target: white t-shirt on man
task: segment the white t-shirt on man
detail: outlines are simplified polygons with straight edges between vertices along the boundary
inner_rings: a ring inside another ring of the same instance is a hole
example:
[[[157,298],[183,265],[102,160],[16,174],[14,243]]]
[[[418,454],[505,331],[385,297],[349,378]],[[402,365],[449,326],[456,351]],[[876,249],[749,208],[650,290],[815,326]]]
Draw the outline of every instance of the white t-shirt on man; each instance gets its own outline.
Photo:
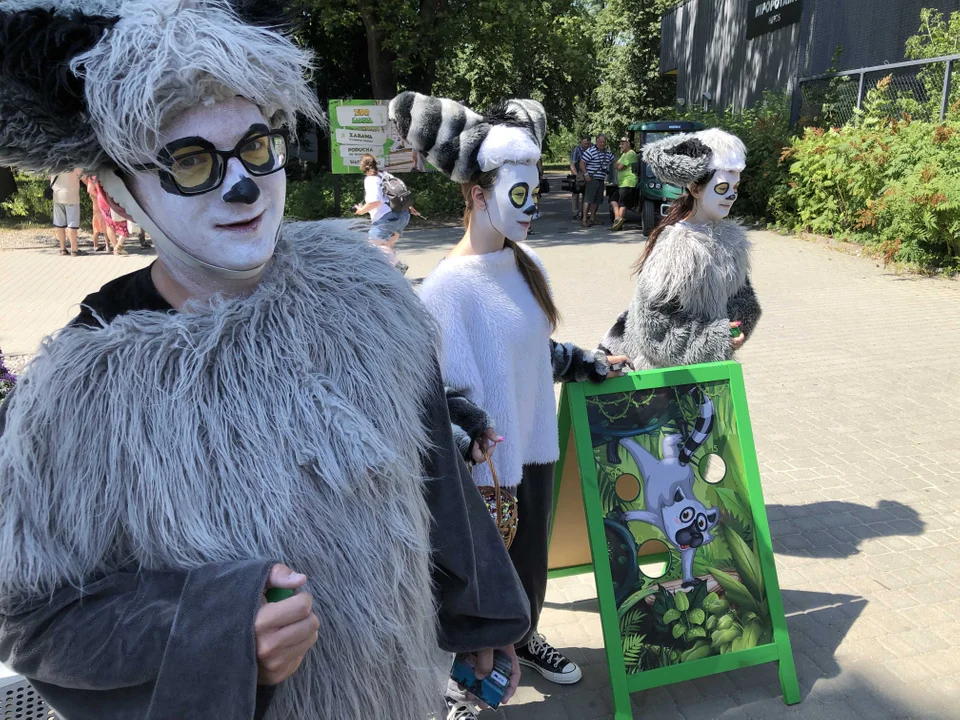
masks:
[[[387,199],[384,195],[382,187],[383,181],[379,175],[369,175],[364,178],[365,203],[370,203],[379,201],[381,204],[370,212],[371,222],[376,222],[383,217],[391,212],[391,208]]]
[[[79,191],[80,187],[79,174],[75,171],[58,174],[52,185],[53,193],[53,202],[65,205],[78,205],[80,201]]]

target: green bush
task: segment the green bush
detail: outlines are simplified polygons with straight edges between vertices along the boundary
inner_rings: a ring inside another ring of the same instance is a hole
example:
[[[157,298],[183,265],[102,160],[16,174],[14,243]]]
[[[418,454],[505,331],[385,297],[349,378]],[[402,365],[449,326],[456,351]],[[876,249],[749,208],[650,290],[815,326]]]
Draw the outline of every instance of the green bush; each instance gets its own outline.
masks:
[[[788,183],[779,190],[774,208],[776,221],[790,229],[832,235],[879,247],[887,261],[896,260],[947,270],[960,270],[960,117],[952,112],[943,123],[885,117],[888,79],[881,81],[865,100],[863,109],[850,124],[828,130],[809,128],[783,153],[783,165],[789,174]]]
[[[459,186],[439,173],[404,174],[402,178],[412,192],[414,205],[420,213],[432,219],[448,219],[457,217],[462,214],[464,205]],[[287,188],[286,215],[292,219],[311,220],[335,216],[333,176],[323,175],[307,181],[289,182]],[[347,216],[352,215],[350,208],[355,204],[363,202],[363,177],[356,175],[341,176],[341,212]]]
[[[0,204],[0,216],[13,219],[49,225],[52,221],[52,201],[43,197],[44,191],[49,184],[48,178],[22,173],[16,173],[17,192]],[[81,215],[81,226],[90,228],[92,214],[92,203],[82,183],[80,193]]]

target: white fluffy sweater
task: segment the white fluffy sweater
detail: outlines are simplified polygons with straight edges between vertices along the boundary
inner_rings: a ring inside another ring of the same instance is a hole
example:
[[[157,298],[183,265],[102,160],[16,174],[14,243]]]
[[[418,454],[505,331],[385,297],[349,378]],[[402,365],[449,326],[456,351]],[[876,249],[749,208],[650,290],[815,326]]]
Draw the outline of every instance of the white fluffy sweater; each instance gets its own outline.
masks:
[[[446,384],[460,391],[492,417],[495,429],[506,438],[493,455],[499,479],[504,488],[520,484],[523,465],[555,462],[559,456],[553,374],[550,351],[550,325],[517,267],[513,250],[505,249],[496,253],[452,258],[443,261],[424,282],[420,292],[421,298],[440,326],[442,337],[442,368]],[[485,463],[475,466],[473,473],[477,485],[492,485],[492,477]],[[543,268],[542,263],[526,245],[520,245],[525,251]]]

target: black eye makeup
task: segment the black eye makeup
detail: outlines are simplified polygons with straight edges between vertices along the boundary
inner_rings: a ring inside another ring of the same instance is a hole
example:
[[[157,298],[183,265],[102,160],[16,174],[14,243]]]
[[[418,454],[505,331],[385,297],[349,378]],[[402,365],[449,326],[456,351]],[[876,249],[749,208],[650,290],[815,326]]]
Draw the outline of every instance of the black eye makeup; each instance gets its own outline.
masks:
[[[530,192],[528,184],[521,182],[512,186],[509,191],[509,196],[511,203],[518,209],[523,207]]]
[[[715,193],[719,195],[725,195],[730,188],[730,184],[726,182],[723,182],[716,185],[714,189]]]

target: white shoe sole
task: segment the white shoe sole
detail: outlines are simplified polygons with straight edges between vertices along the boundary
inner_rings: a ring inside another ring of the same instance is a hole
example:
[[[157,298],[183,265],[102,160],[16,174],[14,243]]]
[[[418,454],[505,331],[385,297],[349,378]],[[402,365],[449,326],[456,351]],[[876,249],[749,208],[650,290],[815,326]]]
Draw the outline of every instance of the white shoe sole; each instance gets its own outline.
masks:
[[[544,678],[556,684],[563,685],[570,685],[579,682],[582,678],[582,672],[579,666],[576,666],[576,671],[569,673],[556,673],[545,670],[533,662],[520,658],[519,662],[521,666],[525,666],[533,669],[540,673]]]

